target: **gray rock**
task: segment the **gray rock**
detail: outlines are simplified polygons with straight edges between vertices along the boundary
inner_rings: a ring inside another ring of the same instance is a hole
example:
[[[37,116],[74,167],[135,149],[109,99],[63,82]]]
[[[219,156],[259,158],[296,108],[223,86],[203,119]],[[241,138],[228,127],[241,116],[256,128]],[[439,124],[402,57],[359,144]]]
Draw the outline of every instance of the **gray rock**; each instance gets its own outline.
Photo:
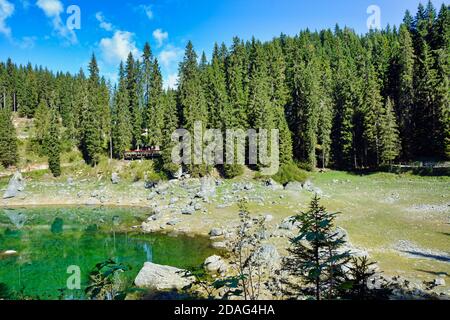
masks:
[[[118,174],[119,173],[113,172],[111,176],[111,180],[112,184],[119,184],[120,182],[120,178]]]
[[[272,221],[273,221],[274,217],[271,215],[269,214],[265,216],[264,219],[265,222],[268,223]]]
[[[158,292],[161,291],[182,290],[184,288],[192,284],[196,280],[192,277],[187,278],[183,276],[186,271],[169,266],[158,265],[148,262],[146,262],[141,270],[135,280],[135,285],[139,288],[144,288],[149,290]]]
[[[295,226],[295,221],[291,218],[293,217],[289,217],[285,219],[284,219],[280,225],[279,228],[283,230],[287,230],[291,231],[293,230]]]
[[[181,211],[182,214],[185,215],[193,215],[195,212],[196,211],[194,207],[192,206],[188,206],[184,208]]]
[[[277,182],[272,179],[270,179],[265,182],[265,186],[272,190],[276,191],[277,190],[282,190],[283,188],[283,186]]]
[[[200,180],[201,185],[200,187],[200,191],[196,194],[196,198],[200,198],[204,200],[204,201],[208,201],[209,198],[215,196],[216,192],[216,184],[214,179],[207,177],[205,177]]]
[[[212,242],[212,247],[216,249],[227,249],[227,244],[224,242],[214,242],[213,244]]]
[[[98,198],[99,196],[99,192],[96,190],[95,190],[91,193],[91,197],[94,198]]]
[[[285,190],[287,191],[298,192],[303,190],[302,184],[299,182],[290,182],[285,186]]]
[[[180,167],[177,172],[176,171],[173,175],[174,178],[178,180],[182,178],[183,176],[183,171],[182,167]]]
[[[147,200],[153,200],[158,194],[155,192],[151,192],[147,198]]]
[[[314,192],[315,189],[313,183],[309,180],[308,180],[303,184],[303,188],[308,191],[310,192]]]
[[[218,237],[223,235],[224,234],[222,229],[218,228],[214,228],[210,231],[209,235],[213,237]]]
[[[22,229],[28,220],[28,216],[25,214],[21,212],[19,212],[15,210],[9,210],[5,209],[4,212],[14,226],[18,229]]]
[[[265,244],[260,247],[256,253],[256,258],[258,262],[269,270],[272,270],[279,269],[281,265],[281,257],[278,251],[274,245],[269,244]]]
[[[437,286],[445,286],[446,284],[445,280],[442,278],[438,278],[434,280],[434,285]]]
[[[253,185],[250,183],[246,183],[243,188],[245,189],[243,190],[249,191],[253,190]]]
[[[67,184],[70,186],[74,184],[74,179],[72,177],[68,177],[67,180]]]
[[[25,187],[25,183],[23,178],[20,172],[16,172],[10,180],[7,188],[3,196],[3,199],[8,199],[13,198],[19,195],[20,192],[24,191]]]
[[[176,225],[182,221],[181,219],[175,218],[177,219],[173,219],[167,222],[167,225],[171,226],[175,226]]]
[[[195,211],[199,211],[202,210],[202,205],[200,203],[196,203],[194,206]]]
[[[170,199],[170,205],[172,205],[176,204],[179,200],[177,197],[174,197]]]
[[[228,268],[226,264],[220,256],[215,255],[206,259],[204,263],[204,268],[208,273],[215,274],[225,274]]]

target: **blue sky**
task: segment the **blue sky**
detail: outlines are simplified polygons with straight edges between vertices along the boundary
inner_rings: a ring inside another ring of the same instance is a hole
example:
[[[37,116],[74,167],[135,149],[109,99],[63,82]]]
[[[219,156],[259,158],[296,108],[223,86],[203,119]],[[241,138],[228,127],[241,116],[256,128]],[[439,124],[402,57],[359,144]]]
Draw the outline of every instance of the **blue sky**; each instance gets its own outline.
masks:
[[[115,81],[119,62],[130,51],[139,56],[145,42],[149,41],[155,55],[159,58],[166,85],[175,84],[178,65],[183,56],[183,51],[187,41],[192,40],[198,53],[204,50],[209,56],[215,41],[230,44],[232,37],[236,35],[247,40],[253,36],[262,40],[268,40],[282,32],[291,36],[306,28],[314,29],[333,28],[336,23],[354,28],[359,33],[367,32],[368,7],[375,4],[380,8],[382,27],[388,24],[397,25],[401,22],[406,8],[415,13],[420,0],[135,0],[0,0],[0,60],[4,61],[10,56],[17,64],[30,62],[48,67],[52,70],[75,72],[81,67],[86,68],[91,54],[95,53],[98,59],[102,74]],[[66,13],[71,4],[80,7],[81,29],[68,30],[66,22],[71,15]],[[439,8],[444,0],[433,0],[434,5]]]

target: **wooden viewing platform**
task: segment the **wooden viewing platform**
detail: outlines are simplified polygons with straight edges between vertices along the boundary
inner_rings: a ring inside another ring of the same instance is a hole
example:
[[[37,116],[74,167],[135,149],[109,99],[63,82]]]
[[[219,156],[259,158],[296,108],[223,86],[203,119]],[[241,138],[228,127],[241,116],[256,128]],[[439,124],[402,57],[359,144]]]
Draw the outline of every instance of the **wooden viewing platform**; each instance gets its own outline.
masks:
[[[151,148],[147,148],[139,150],[135,150],[125,151],[124,156],[125,160],[130,160],[149,159],[153,159],[161,156],[161,152],[159,147],[153,147]]]

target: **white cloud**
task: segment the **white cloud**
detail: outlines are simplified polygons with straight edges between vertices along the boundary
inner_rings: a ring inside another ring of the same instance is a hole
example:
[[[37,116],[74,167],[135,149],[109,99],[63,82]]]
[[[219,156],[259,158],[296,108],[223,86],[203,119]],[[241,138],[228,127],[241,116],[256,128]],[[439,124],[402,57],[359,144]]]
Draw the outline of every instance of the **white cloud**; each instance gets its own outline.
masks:
[[[141,5],[137,7],[137,9],[145,14],[149,20],[152,20],[154,16],[152,8],[150,5]]]
[[[179,48],[170,46],[167,46],[165,49],[160,52],[159,56],[159,60],[163,66],[167,68],[171,66],[173,62],[178,62],[181,58],[183,54],[183,50]]]
[[[160,29],[157,29],[153,31],[153,35],[154,39],[158,42],[158,46],[161,47],[164,41],[164,40],[168,39],[168,32],[164,32]]]
[[[27,37],[23,37],[21,41],[18,44],[21,49],[30,49],[34,47],[37,39],[36,37],[31,37],[25,36]]]
[[[136,57],[140,55],[140,53],[136,46],[134,39],[134,34],[130,32],[117,30],[114,34],[112,38],[105,38],[101,39],[100,43],[100,47],[102,54],[104,60],[108,63],[112,64],[116,64],[120,62],[126,60],[130,52]]]
[[[107,31],[112,31],[114,28],[112,24],[106,21],[106,20],[102,12],[97,12],[96,14],[96,18],[100,23],[100,28],[101,28]]]
[[[165,82],[164,87],[167,89],[176,89],[178,85],[178,74],[174,73],[176,74],[169,74],[167,79],[165,79]]]
[[[76,35],[74,31],[67,28],[67,27],[63,22],[61,18],[61,14],[62,14],[64,10],[64,6],[60,0],[38,0],[36,4],[52,22],[54,31],[60,36],[65,39],[71,44],[76,44],[78,41]]]
[[[11,28],[6,24],[6,20],[13,15],[15,8],[15,6],[11,3],[6,0],[0,0],[0,33],[5,35],[7,38],[11,37]]]

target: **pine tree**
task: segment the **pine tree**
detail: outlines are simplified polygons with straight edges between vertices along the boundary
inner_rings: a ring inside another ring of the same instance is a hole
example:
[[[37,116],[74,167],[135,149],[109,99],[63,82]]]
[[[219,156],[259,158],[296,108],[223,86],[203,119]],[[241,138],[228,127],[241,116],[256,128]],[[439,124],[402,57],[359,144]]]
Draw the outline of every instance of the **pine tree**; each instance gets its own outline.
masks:
[[[139,73],[138,62],[134,60],[132,53],[131,52],[128,56],[125,69],[126,71],[126,83],[128,92],[129,100],[129,107],[131,118],[131,122],[133,130],[133,147],[137,149],[143,145],[142,136],[142,125],[143,121],[142,112],[139,101],[138,74]]]
[[[414,96],[415,100],[414,107],[414,120],[415,124],[414,129],[414,138],[416,147],[415,156],[422,157],[430,157],[438,147],[435,140],[436,134],[436,121],[437,111],[435,108],[434,99],[436,84],[436,71],[433,67],[434,62],[428,44],[423,40],[414,75],[414,81],[415,91]],[[431,136],[433,139],[429,140]]]
[[[332,76],[329,61],[326,61],[324,57],[321,64],[322,74],[320,86],[320,94],[318,126],[318,141],[321,151],[321,163],[323,169],[327,167],[330,161],[331,145],[331,134],[333,122],[333,114],[332,91]]]
[[[194,50],[192,43],[188,42],[185,53],[184,59],[180,65],[178,98],[182,112],[184,125],[186,129],[193,130],[195,121],[201,121],[206,128],[207,116],[206,103],[202,87],[200,70],[197,61],[197,55]]]
[[[100,83],[99,70],[95,56],[93,54],[89,67],[90,75],[88,81],[88,85],[84,94],[83,100],[82,121],[82,131],[81,148],[86,162],[94,166],[99,162],[102,151],[102,133],[101,120],[102,116],[101,112],[100,89]]]
[[[283,165],[290,163],[293,159],[292,140],[292,134],[289,128],[285,114],[287,105],[289,98],[289,94],[286,79],[286,63],[283,54],[280,42],[275,40],[273,42],[267,45],[268,57],[268,66],[270,78],[270,97],[274,110],[274,116],[275,128],[279,130],[280,150],[280,163]]]
[[[112,144],[114,156],[120,159],[124,158],[124,152],[130,149],[132,145],[132,134],[131,117],[129,107],[129,98],[124,71],[123,65],[121,62],[119,73],[119,82],[118,87],[115,92],[113,107],[112,124]]]
[[[162,99],[163,93],[163,83],[162,76],[160,71],[159,64],[156,58],[152,64],[152,81],[150,87],[149,99],[148,106],[147,114],[148,124],[148,140],[150,146],[160,146],[162,142],[163,111],[164,112]]]
[[[242,42],[239,38],[235,37],[233,43],[230,54],[226,61],[227,86],[230,105],[228,105],[229,109],[224,110],[224,116],[227,128],[238,128],[242,129],[249,128],[247,110],[248,92],[246,85],[248,74],[248,68],[245,48]]]
[[[412,39],[407,25],[402,25],[400,28],[399,41],[399,55],[398,59],[399,69],[398,73],[399,80],[397,113],[399,121],[400,131],[404,139],[402,149],[405,158],[411,158],[413,147],[413,143],[412,139],[413,133],[413,118],[412,120],[414,101],[414,64],[415,57]]]
[[[316,57],[314,55],[309,62],[303,61],[303,58],[299,52],[295,52],[293,58],[293,63],[289,73],[291,80],[291,95],[292,99],[288,109],[288,114],[291,121],[291,129],[294,135],[294,149],[296,154],[296,158],[309,164],[312,168],[316,168],[316,154],[318,123],[318,110],[320,105],[319,96],[320,85],[318,75],[319,71]]]
[[[366,61],[365,73],[365,85],[364,89],[363,106],[362,110],[364,119],[364,130],[363,137],[365,142],[364,153],[363,157],[366,159],[362,162],[370,165],[374,165],[378,166],[380,163],[380,145],[381,123],[381,119],[383,112],[383,103],[378,82],[374,68],[369,57]]]
[[[0,164],[6,168],[13,165],[16,165],[18,161],[18,142],[16,132],[14,125],[12,121],[12,114],[9,108],[0,107]]]
[[[49,131],[51,118],[50,109],[44,101],[41,101],[38,106],[35,112],[34,119],[33,137],[34,151],[43,156],[47,154],[47,146],[45,143]]]
[[[61,150],[60,139],[59,118],[58,114],[55,108],[53,107],[50,112],[50,117],[49,130],[45,141],[47,152],[49,168],[52,173],[54,177],[59,177],[61,174]]]
[[[145,129],[149,130],[148,129],[149,121],[148,115],[149,116],[148,112],[150,109],[150,89],[152,81],[152,76],[154,68],[153,67],[153,54],[149,43],[147,42],[144,47],[142,59],[142,68],[141,72],[142,74],[142,78],[144,106],[146,112],[144,112],[144,116],[143,120]]]
[[[172,134],[178,129],[179,121],[177,115],[176,93],[170,89],[169,91],[163,94],[162,99],[164,111],[163,114],[162,142],[162,156],[163,166],[164,170],[170,174],[170,175],[174,175],[178,170],[179,166],[172,161],[172,150],[174,146],[174,142],[172,140]]]
[[[399,140],[399,134],[398,127],[396,122],[396,118],[392,101],[389,97],[385,103],[384,112],[380,117],[381,121],[380,136],[380,159],[383,165],[390,164],[399,156],[401,149],[401,144]]]
[[[220,52],[219,46],[215,44],[213,53],[212,62],[208,72],[206,94],[208,104],[209,122],[211,128],[220,128],[218,129],[230,128],[235,121],[233,120],[234,115],[230,113],[230,104],[226,86],[225,61]]]
[[[300,222],[300,229],[298,235],[290,239],[291,247],[287,250],[290,254],[286,259],[284,267],[292,276],[297,277],[306,285],[313,285],[312,292],[316,300],[335,298],[340,285],[345,281],[343,267],[349,260],[349,252],[340,250],[344,243],[344,237],[339,235],[335,228],[334,224],[337,214],[328,212],[324,207],[320,205],[318,196],[316,195],[311,203],[309,211],[295,217],[295,221]]]

